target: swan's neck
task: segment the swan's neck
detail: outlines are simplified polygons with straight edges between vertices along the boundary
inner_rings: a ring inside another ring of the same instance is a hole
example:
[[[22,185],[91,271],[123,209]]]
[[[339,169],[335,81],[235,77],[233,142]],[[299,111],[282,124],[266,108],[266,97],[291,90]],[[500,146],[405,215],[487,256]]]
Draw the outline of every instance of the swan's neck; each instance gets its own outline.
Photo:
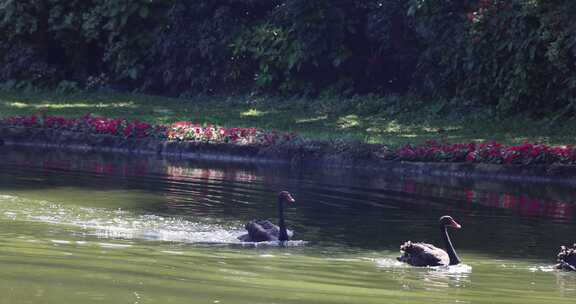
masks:
[[[456,265],[461,263],[460,259],[457,254],[453,246],[450,238],[448,234],[447,228],[448,227],[445,226],[441,227],[441,232],[445,247],[445,249],[449,257],[449,264],[452,265]]]
[[[285,224],[284,212],[284,208],[283,199],[279,197],[278,202],[278,215],[279,237],[279,241],[288,241],[289,239]]]

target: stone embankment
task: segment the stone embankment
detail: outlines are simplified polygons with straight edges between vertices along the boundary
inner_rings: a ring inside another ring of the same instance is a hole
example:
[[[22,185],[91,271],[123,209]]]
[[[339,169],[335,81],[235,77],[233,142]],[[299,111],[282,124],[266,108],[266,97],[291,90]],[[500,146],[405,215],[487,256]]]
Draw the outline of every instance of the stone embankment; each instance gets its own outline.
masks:
[[[381,174],[388,174],[400,176],[426,175],[431,176],[461,177],[483,179],[540,182],[556,182],[576,185],[576,166],[565,164],[492,164],[468,162],[438,162],[390,160],[390,148],[385,145],[332,141],[293,141],[274,145],[260,144],[251,144],[243,145],[227,143],[212,143],[188,141],[179,141],[156,138],[127,138],[109,135],[37,128],[0,127],[0,144],[41,148],[61,149],[88,152],[111,152],[131,154],[142,154],[203,160],[286,165],[298,167],[337,168],[350,168],[377,171]]]

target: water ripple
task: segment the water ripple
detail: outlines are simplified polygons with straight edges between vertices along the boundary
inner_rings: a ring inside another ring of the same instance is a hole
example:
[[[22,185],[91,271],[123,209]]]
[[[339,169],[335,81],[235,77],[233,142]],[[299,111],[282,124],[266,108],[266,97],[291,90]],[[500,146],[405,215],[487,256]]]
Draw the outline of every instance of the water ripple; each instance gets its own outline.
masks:
[[[137,239],[153,241],[161,241],[191,243],[242,243],[236,239],[244,231],[212,222],[210,218],[204,218],[197,221],[180,217],[167,217],[151,214],[138,214],[121,209],[115,210],[68,206],[48,201],[39,201],[4,195],[0,197],[0,212],[5,218],[15,221],[24,221],[39,222],[80,228],[75,234],[106,239]],[[275,246],[271,242],[268,246]]]

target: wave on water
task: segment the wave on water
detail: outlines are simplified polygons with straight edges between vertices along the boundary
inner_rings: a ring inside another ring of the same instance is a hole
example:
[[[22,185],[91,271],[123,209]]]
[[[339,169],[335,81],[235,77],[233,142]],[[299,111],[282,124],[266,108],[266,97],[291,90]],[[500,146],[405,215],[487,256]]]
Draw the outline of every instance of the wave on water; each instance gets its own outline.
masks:
[[[390,274],[393,278],[397,280],[403,289],[419,289],[423,288],[427,289],[436,290],[455,287],[465,287],[471,284],[470,278],[472,271],[472,266],[465,264],[447,266],[421,267],[416,267],[397,261],[396,258],[387,257],[381,258],[366,258],[376,264],[376,267],[385,272]]]
[[[308,242],[307,241],[299,240],[291,240],[283,242],[277,241],[255,242],[240,242],[239,245],[243,247],[295,247],[299,247],[307,244]]]
[[[184,217],[168,217],[151,214],[140,214],[129,211],[92,208],[64,205],[52,202],[33,200],[7,195],[0,195],[0,216],[8,220],[36,222],[73,227],[72,233],[83,236],[92,236],[103,239],[138,239],[142,240],[176,242],[199,244],[234,244],[253,247],[258,246],[278,246],[277,242],[267,242],[263,244],[243,243],[236,238],[244,233],[244,229],[237,229],[243,225],[234,226],[217,223],[215,219],[205,218],[192,220]],[[281,245],[288,246],[300,246],[302,241],[291,241]]]
[[[376,264],[378,268],[403,268],[408,267],[408,265],[404,263],[400,262],[394,258],[379,258],[375,259],[372,259]]]
[[[529,271],[534,272],[552,272],[557,271],[556,267],[553,265],[536,265],[528,268]]]
[[[430,267],[430,269],[447,274],[468,274],[472,272],[472,268],[470,265],[464,264],[457,264],[459,265],[442,266],[434,267]]]
[[[372,259],[379,268],[403,268],[424,269],[430,272],[434,272],[440,274],[447,274],[445,275],[454,274],[467,274],[472,272],[472,267],[466,264],[462,264],[446,266],[418,267],[411,266],[405,263],[401,262],[394,258],[378,258]]]

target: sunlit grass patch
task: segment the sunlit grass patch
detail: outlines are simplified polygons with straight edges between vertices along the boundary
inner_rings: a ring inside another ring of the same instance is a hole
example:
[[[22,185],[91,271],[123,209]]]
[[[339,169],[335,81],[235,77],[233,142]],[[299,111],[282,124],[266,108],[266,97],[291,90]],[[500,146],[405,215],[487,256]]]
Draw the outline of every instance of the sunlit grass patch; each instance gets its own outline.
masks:
[[[153,110],[151,110],[155,113],[165,115],[172,115],[176,112],[175,111],[170,109],[164,108],[153,108]]]
[[[24,108],[29,107],[29,105],[25,103],[21,102],[3,102],[7,105],[5,106],[16,108]]]
[[[393,120],[384,125],[382,130],[383,132],[394,133],[398,133],[402,131],[402,126],[395,120]]]
[[[269,113],[268,112],[259,110],[254,108],[252,108],[248,110],[241,113],[240,114],[241,117],[260,117],[265,115]]]
[[[576,142],[576,119],[569,119],[551,127],[547,121],[536,121],[520,115],[498,119],[476,112],[472,114],[458,113],[456,120],[429,110],[426,105],[434,102],[416,104],[413,98],[397,96],[371,100],[338,98],[312,100],[300,98],[287,99],[276,97],[256,98],[252,96],[202,96],[194,98],[176,98],[136,94],[104,93],[87,93],[68,95],[47,92],[37,93],[0,92],[0,117],[36,114],[41,112],[68,117],[80,116],[89,113],[108,117],[133,119],[145,122],[167,124],[179,121],[192,121],[229,127],[252,127],[296,132],[305,137],[313,139],[338,139],[397,145],[408,143],[421,143],[431,139],[452,142],[480,142],[492,140],[510,144],[517,144],[527,141],[551,144],[570,144]]]
[[[358,127],[360,126],[360,123],[359,116],[354,114],[350,114],[352,115],[348,115],[340,117],[337,122],[338,128],[343,129]]]
[[[133,102],[106,103],[50,103],[39,103],[39,104],[19,102],[5,102],[6,106],[21,109],[25,108],[40,109],[58,109],[81,108],[136,108],[136,104]]]
[[[324,121],[328,119],[328,116],[326,115],[322,115],[318,116],[305,118],[296,119],[295,123],[299,124],[314,123]]]
[[[398,136],[401,136],[399,137],[408,138],[415,138],[419,136],[416,134],[402,134]]]

